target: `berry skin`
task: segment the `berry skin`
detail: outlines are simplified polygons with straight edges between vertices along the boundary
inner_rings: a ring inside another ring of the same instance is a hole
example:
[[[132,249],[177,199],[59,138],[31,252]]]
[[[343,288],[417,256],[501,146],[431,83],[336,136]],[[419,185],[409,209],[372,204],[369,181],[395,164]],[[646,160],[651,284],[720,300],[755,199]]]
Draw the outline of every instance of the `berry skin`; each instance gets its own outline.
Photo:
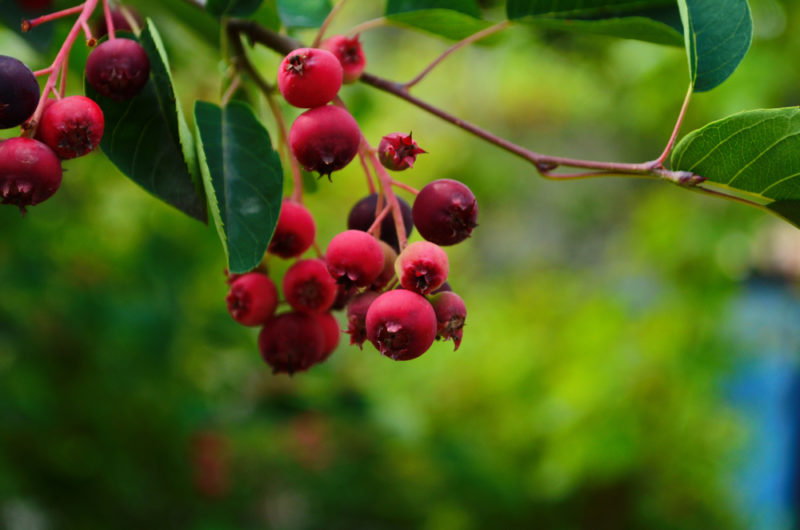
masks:
[[[322,353],[318,362],[321,362],[327,359],[335,350],[339,343],[341,332],[337,319],[329,312],[312,315],[317,319],[323,332],[324,342]]]
[[[95,90],[103,96],[118,102],[130,99],[140,92],[149,79],[150,66],[148,57],[143,47],[136,41],[124,38],[116,38],[102,43],[92,50],[86,62],[86,76],[88,81]]]
[[[348,216],[347,227],[351,229],[366,231],[370,228],[376,217],[376,211],[378,199],[378,194],[371,194],[358,201],[352,208]],[[379,238],[390,245],[394,250],[399,252],[399,242],[393,216],[391,212],[381,221]],[[408,203],[400,197],[397,198],[400,207],[407,238],[413,230],[412,210]]]
[[[397,132],[384,136],[378,146],[378,154],[381,164],[388,169],[396,171],[401,171],[413,167],[417,155],[427,153],[412,139],[411,132],[407,135]]]
[[[336,35],[322,42],[321,47],[329,51],[335,55],[341,64],[343,71],[343,83],[347,84],[352,83],[358,80],[366,66],[366,60],[358,35],[351,38],[341,35]]]
[[[252,272],[240,276],[232,283],[226,298],[228,310],[235,321],[246,326],[256,326],[264,324],[274,315],[278,302],[278,291],[273,281],[266,275],[256,272]]]
[[[32,71],[23,63],[15,58],[0,54],[0,129],[16,127],[24,122],[33,114],[39,101],[40,95],[39,85]]]
[[[456,244],[469,237],[472,231],[477,225],[478,205],[474,195],[468,187],[459,181],[448,179],[440,179],[430,183],[421,189],[414,202],[412,210],[414,223],[422,237],[431,242],[444,246]]]
[[[436,315],[432,306],[423,296],[407,290],[398,289],[384,293],[374,300],[367,310],[366,321],[367,336],[370,341],[382,354],[395,360],[409,360],[420,356],[428,350],[436,337],[437,327]]]
[[[446,281],[449,271],[449,262],[446,252],[439,246],[426,241],[418,241],[411,244],[400,254],[395,262],[395,270],[402,286],[406,289],[425,295],[440,287]]]
[[[437,339],[442,340],[452,339],[454,343],[454,352],[460,345],[463,334],[463,328],[466,317],[466,306],[463,300],[458,294],[449,291],[437,294],[429,298],[429,300],[434,309],[437,320]]]
[[[292,308],[303,313],[323,313],[331,307],[337,295],[337,284],[329,274],[325,263],[319,259],[308,259],[298,261],[289,268],[284,276],[282,285],[285,298]]]
[[[46,145],[38,140],[22,137],[7,139],[0,143],[0,204],[12,204],[17,206],[24,215],[26,206],[35,205],[45,200],[54,194],[60,186],[62,179],[62,173],[61,162],[53,151]]]
[[[279,314],[266,323],[259,334],[258,343],[263,360],[273,369],[273,373],[285,373],[292,374],[298,371],[305,371],[321,359],[326,345],[325,334],[321,325],[315,316],[294,312]]]
[[[348,287],[364,287],[373,283],[378,277],[383,269],[384,257],[380,246],[375,238],[365,232],[354,230],[348,230],[334,236],[329,244],[326,255],[326,260],[329,273],[337,282]]]
[[[316,233],[314,220],[309,210],[301,204],[287,199],[283,201],[282,207],[274,233],[268,247],[268,252],[284,258],[297,257],[306,251],[313,243]]]
[[[337,170],[344,168],[357,154],[361,138],[361,133],[357,123],[347,110],[337,106],[322,106],[308,110],[296,118],[290,130],[289,141],[292,152],[299,162],[306,170],[318,172],[321,176],[328,175]]]
[[[373,291],[366,291],[354,297],[347,307],[347,313],[348,325],[347,332],[350,336],[350,345],[356,344],[362,349],[363,342],[367,339],[366,322],[366,315],[369,307],[372,303],[381,293]]]
[[[101,109],[95,102],[84,96],[74,95],[49,104],[42,116],[41,122],[37,130],[37,138],[49,146],[62,159],[69,159],[85,155],[98,146],[101,140],[104,129],[104,117]]]
[[[383,270],[370,287],[375,290],[380,290],[387,286],[395,277],[395,271],[394,264],[398,256],[396,251],[384,241],[379,241],[384,257]]]
[[[289,53],[280,64],[277,78],[280,91],[288,103],[299,108],[310,108],[322,106],[330,102],[336,95],[341,87],[343,76],[342,66],[336,56],[328,50],[316,48],[299,48]]]

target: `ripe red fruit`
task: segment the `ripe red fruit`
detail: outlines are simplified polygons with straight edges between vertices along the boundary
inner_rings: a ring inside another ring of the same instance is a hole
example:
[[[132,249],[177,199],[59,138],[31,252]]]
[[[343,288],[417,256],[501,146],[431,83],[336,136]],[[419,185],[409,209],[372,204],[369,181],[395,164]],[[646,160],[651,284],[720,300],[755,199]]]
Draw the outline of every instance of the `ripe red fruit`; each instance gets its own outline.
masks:
[[[353,83],[360,77],[366,65],[366,60],[358,35],[352,38],[342,35],[336,35],[322,42],[321,47],[329,51],[335,55],[341,64],[343,71],[343,83]]]
[[[347,307],[347,313],[348,325],[347,332],[350,336],[350,344],[357,344],[361,349],[363,342],[367,339],[366,322],[366,314],[371,303],[381,294],[374,291],[366,291],[353,298]]]
[[[408,360],[418,357],[430,348],[436,336],[437,326],[436,316],[433,307],[424,297],[411,291],[398,289],[384,293],[374,300],[367,310],[366,321],[367,337],[381,353],[395,360]]]
[[[297,257],[306,251],[313,243],[316,233],[314,220],[309,210],[301,204],[287,199],[283,201],[282,207],[276,227],[268,248],[268,252],[284,258]]]
[[[361,133],[357,123],[347,110],[337,106],[323,106],[310,109],[296,118],[290,130],[289,141],[292,152],[302,166],[309,171],[316,171],[322,176],[345,167],[357,154],[361,138]]]
[[[51,148],[61,159],[69,159],[85,155],[98,146],[101,140],[104,129],[104,117],[101,109],[95,102],[85,96],[75,95],[48,104],[44,113],[37,131],[37,137]]]
[[[414,202],[412,210],[414,223],[421,235],[427,240],[440,245],[453,245],[466,239],[477,225],[478,205],[474,195],[468,187],[459,181],[448,179],[440,179],[430,183],[421,189]]]
[[[278,291],[273,281],[266,275],[255,272],[251,272],[238,277],[231,285],[226,298],[229,314],[239,323],[246,326],[255,326],[263,324],[269,320],[275,312],[278,302]]]
[[[33,114],[39,101],[40,95],[40,89],[37,81],[32,71],[23,63],[15,58],[0,54],[0,129],[15,127],[23,123]]]
[[[88,82],[97,92],[103,96],[119,102],[130,99],[140,92],[149,79],[150,66],[148,57],[143,47],[136,41],[124,38],[116,38],[102,43],[92,50],[87,59],[85,69]]]
[[[380,246],[374,237],[365,232],[354,230],[348,230],[334,236],[329,244],[326,255],[326,260],[329,273],[337,282],[348,287],[364,287],[369,285],[377,279],[383,268],[384,257]]]
[[[374,193],[359,200],[352,208],[348,216],[347,227],[351,229],[366,231],[371,227],[376,217],[376,210],[378,199],[378,195]],[[399,250],[399,244],[397,232],[393,216],[390,212],[383,220],[380,225],[380,231],[379,238],[387,243],[398,252]],[[411,207],[403,198],[397,197],[400,207],[407,238],[413,232],[413,223]],[[383,203],[385,206],[385,199]]]
[[[62,179],[62,173],[61,162],[53,151],[43,143],[37,140],[23,137],[7,139],[0,144],[0,199],[0,203],[17,205],[22,213],[26,211],[25,207],[38,204],[53,195],[60,186]]]
[[[379,143],[378,152],[379,159],[382,165],[388,169],[396,171],[401,171],[413,167],[417,155],[426,153],[412,138],[411,133],[405,135],[404,133],[396,132],[383,137]]]
[[[342,84],[343,72],[341,64],[334,54],[327,50],[316,48],[299,48],[289,53],[280,64],[277,78],[280,91],[288,103],[296,107],[305,108],[319,107],[328,103],[336,96]]]
[[[466,316],[466,306],[462,298],[454,292],[445,291],[428,298],[434,309],[437,320],[437,339],[444,340],[452,339],[454,342],[454,352],[460,345],[463,334],[463,328]]]
[[[324,330],[315,316],[295,312],[291,312],[278,315],[266,323],[260,332],[258,341],[261,354],[264,361],[273,368],[273,373],[287,373],[291,375],[295,372],[306,370],[321,359],[326,345]]]
[[[298,260],[287,270],[284,276],[282,285],[285,298],[292,308],[302,313],[321,313],[327,311],[331,306],[336,298],[337,290],[336,282],[329,274],[325,263],[319,259]]]
[[[322,329],[324,338],[324,346],[319,362],[326,360],[335,350],[339,343],[341,332],[337,319],[329,312],[312,315],[317,319]]]
[[[398,257],[395,263],[395,270],[402,286],[406,289],[425,295],[440,287],[446,281],[449,271],[449,262],[446,252],[439,246],[426,241],[417,241],[409,245]]]

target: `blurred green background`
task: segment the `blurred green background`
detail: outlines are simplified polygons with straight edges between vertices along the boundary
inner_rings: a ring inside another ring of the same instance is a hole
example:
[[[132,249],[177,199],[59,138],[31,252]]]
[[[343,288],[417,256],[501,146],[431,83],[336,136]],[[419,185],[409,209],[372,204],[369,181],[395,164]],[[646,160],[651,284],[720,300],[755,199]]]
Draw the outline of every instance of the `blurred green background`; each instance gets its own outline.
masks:
[[[240,327],[225,308],[224,256],[215,232],[154,199],[120,174],[99,152],[67,164],[62,188],[54,197],[21,217],[14,207],[0,207],[0,529],[325,529],[632,528],[680,529],[760,527],[735,478],[757,429],[725,392],[742,359],[759,355],[759,344],[747,345],[738,338],[750,320],[734,326],[754,266],[771,259],[773,248],[799,252],[796,230],[759,211],[695,194],[664,183],[624,179],[553,183],[539,178],[531,166],[388,95],[364,86],[346,86],[341,94],[374,144],[387,132],[410,131],[427,152],[402,179],[416,188],[435,178],[458,178],[473,188],[480,205],[479,226],[467,242],[449,249],[452,286],[467,302],[468,317],[461,349],[440,343],[413,362],[399,363],[344,343],[326,363],[294,377],[272,376],[257,354],[257,330]],[[419,96],[518,143],[547,154],[631,162],[656,158],[669,135],[688,81],[684,51],[650,44],[513,27],[492,46],[474,46],[453,55],[414,90]],[[769,0],[754,0],[755,43],[736,73],[716,91],[694,97],[683,132],[740,110],[800,104],[800,5]],[[129,3],[153,19],[163,34],[187,116],[195,98],[219,102],[225,71],[214,19],[177,1],[143,0]],[[408,80],[451,43],[429,35],[398,28],[378,28],[362,34],[371,72],[396,80]],[[368,192],[358,165],[354,163],[308,196],[322,246],[344,228],[349,207]],[[44,53],[35,52],[20,35],[0,28],[0,51],[43,69],[53,59],[56,42]],[[352,0],[332,28],[335,33],[379,14],[380,3]],[[68,92],[82,93],[79,67],[87,51],[77,44]],[[253,55],[270,79],[280,58],[262,48]],[[777,344],[796,357],[798,326]],[[275,138],[274,122],[255,92],[251,99]],[[793,301],[789,283],[778,289]],[[58,23],[55,40],[69,28]],[[297,35],[310,43],[313,32]]]

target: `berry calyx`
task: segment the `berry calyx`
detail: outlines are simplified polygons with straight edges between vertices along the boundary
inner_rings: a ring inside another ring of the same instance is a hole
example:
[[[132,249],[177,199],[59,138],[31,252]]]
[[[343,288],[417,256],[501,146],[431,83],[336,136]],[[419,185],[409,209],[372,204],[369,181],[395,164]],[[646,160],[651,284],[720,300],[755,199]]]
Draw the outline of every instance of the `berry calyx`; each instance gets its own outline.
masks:
[[[425,295],[440,287],[446,280],[449,273],[449,262],[446,252],[438,245],[425,241],[417,241],[409,245],[398,257],[395,263],[395,270],[402,286],[406,289]]]
[[[399,289],[383,293],[371,303],[367,311],[366,320],[367,338],[382,354],[395,360],[409,360],[420,356],[429,349],[436,337],[437,327],[436,315],[432,306],[424,297],[411,291]]]
[[[337,294],[337,284],[328,272],[326,265],[322,260],[316,259],[298,260],[290,267],[284,275],[282,287],[285,298],[292,308],[302,313],[321,313],[327,311],[333,303]]]
[[[299,203],[287,199],[283,201],[277,224],[268,248],[269,253],[285,258],[297,257],[305,252],[313,243],[316,233],[315,223],[311,213],[306,207]]]
[[[97,92],[103,96],[119,102],[130,99],[140,92],[149,79],[150,66],[148,57],[143,47],[136,41],[124,38],[115,38],[102,43],[92,50],[87,59],[85,69],[88,82]]]
[[[356,230],[348,230],[334,236],[329,244],[326,254],[326,260],[329,273],[338,283],[349,287],[364,287],[373,283],[378,277],[383,269],[384,258],[383,253],[376,239],[368,233]]]
[[[321,47],[329,51],[335,55],[341,64],[343,71],[343,83],[349,84],[358,80],[366,66],[366,59],[358,35],[350,38],[344,35],[337,35],[327,39],[321,43]]]
[[[97,147],[101,140],[104,129],[104,118],[101,108],[92,100],[84,96],[76,95],[64,98],[47,106],[37,130],[37,138],[44,142],[62,159],[69,159],[85,155]]]
[[[352,208],[348,216],[347,225],[348,229],[354,229],[363,231],[367,231],[375,221],[378,198],[378,194],[374,193],[359,200]],[[390,213],[381,221],[379,238],[389,244],[394,250],[399,252],[399,244],[398,237],[393,215]],[[407,238],[413,230],[412,208],[402,197],[397,197],[400,208]]]
[[[412,138],[411,133],[407,135],[403,133],[397,132],[384,136],[381,140],[378,147],[378,156],[382,165],[388,169],[396,171],[401,171],[413,167],[417,155],[426,153],[426,151],[420,148]]]
[[[273,281],[266,275],[256,272],[252,272],[239,276],[231,285],[226,300],[228,310],[235,321],[246,326],[257,326],[265,323],[274,315],[278,302],[278,291]]]
[[[477,225],[478,205],[474,195],[468,187],[459,181],[448,179],[440,179],[430,183],[421,189],[414,202],[412,210],[414,224],[422,237],[429,241],[443,246],[456,244],[469,237],[472,231]]]
[[[22,62],[10,56],[0,55],[0,129],[15,127],[22,124],[34,113],[40,97],[40,89],[36,78],[31,70]]]
[[[259,334],[258,343],[263,360],[273,369],[273,373],[293,373],[306,370],[319,361],[326,346],[325,335],[321,325],[315,316],[294,312],[279,314],[266,323]]]
[[[373,291],[367,291],[355,296],[350,302],[347,307],[347,315],[348,327],[346,332],[350,335],[350,345],[355,344],[362,348],[363,342],[367,339],[366,320],[366,315],[370,305],[381,294]]]
[[[8,139],[0,143],[0,203],[16,205],[24,215],[27,206],[35,205],[47,199],[57,191],[62,181],[62,171],[61,162],[53,151],[46,145],[38,140],[22,137]]]
[[[310,109],[296,118],[290,129],[289,141],[292,152],[298,161],[306,170],[329,176],[334,171],[344,168],[357,154],[361,138],[361,133],[357,123],[347,110],[337,106],[328,105]]]
[[[279,90],[289,104],[302,108],[311,108],[325,105],[335,97],[341,87],[343,76],[342,66],[336,56],[328,50],[316,48],[299,48],[291,52],[281,61],[277,77]]]
[[[466,306],[462,298],[455,292],[445,291],[428,298],[435,311],[437,320],[437,339],[442,340],[447,340],[452,339],[454,343],[454,351],[458,349],[462,340],[464,323],[466,318]]]

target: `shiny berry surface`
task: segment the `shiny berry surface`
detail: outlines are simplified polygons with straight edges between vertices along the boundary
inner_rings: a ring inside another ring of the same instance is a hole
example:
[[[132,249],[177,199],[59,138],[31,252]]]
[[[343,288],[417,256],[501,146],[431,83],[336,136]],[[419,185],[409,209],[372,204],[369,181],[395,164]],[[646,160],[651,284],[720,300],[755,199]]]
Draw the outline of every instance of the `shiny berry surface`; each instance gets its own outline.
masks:
[[[18,206],[24,214],[26,207],[38,204],[52,196],[58,189],[62,180],[62,171],[61,162],[53,151],[46,145],[38,140],[21,137],[8,139],[0,143],[0,203]]]
[[[33,114],[39,101],[40,95],[40,87],[33,73],[24,63],[13,57],[0,55],[0,129],[15,127],[23,123]]]
[[[130,99],[140,92],[149,79],[150,66],[149,59],[143,47],[136,41],[124,38],[116,38],[102,43],[92,50],[86,62],[86,77],[89,83],[97,92],[103,96],[119,102]]]
[[[329,176],[333,172],[343,168],[357,155],[361,137],[360,130],[355,120],[346,109],[336,106],[329,105],[310,109],[296,118],[290,129],[289,142],[292,152],[300,163],[306,170]]]
[[[460,242],[469,237],[477,225],[478,205],[475,197],[471,190],[461,182],[450,179],[440,179],[430,183],[421,189],[414,202],[412,209],[414,223],[421,236],[431,242],[441,245],[452,245]]]
[[[335,97],[341,87],[343,76],[342,66],[334,54],[327,50],[316,48],[299,48],[289,53],[280,64],[277,77],[279,90],[289,104],[302,108],[311,108],[325,105]]]
[[[97,147],[102,139],[104,128],[104,118],[102,110],[93,100],[83,96],[77,95],[67,97],[48,105],[42,117],[36,136],[53,149],[58,156],[63,159],[69,159],[85,155]]]
[[[418,357],[427,351],[435,340],[437,329],[436,315],[430,303],[422,296],[410,291],[399,289],[383,293],[371,303],[367,311],[366,322],[367,337],[380,353],[395,360],[409,360]]]

